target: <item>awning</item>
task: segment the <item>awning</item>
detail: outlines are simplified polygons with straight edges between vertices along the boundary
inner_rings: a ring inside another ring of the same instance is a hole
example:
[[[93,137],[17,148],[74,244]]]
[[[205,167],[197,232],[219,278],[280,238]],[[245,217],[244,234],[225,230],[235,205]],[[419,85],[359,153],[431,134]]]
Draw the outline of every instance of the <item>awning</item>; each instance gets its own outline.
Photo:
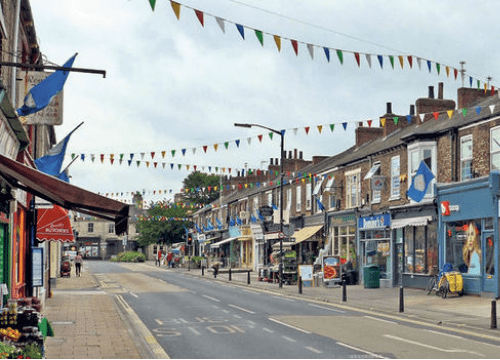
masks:
[[[419,217],[408,218],[398,219],[393,219],[391,222],[391,228],[394,229],[402,228],[408,226],[424,226],[428,224],[428,222],[432,221],[432,216],[423,216]]]
[[[210,245],[210,248],[219,248],[220,246],[221,245],[232,241],[238,239],[237,237],[231,237]]]
[[[324,226],[322,225],[318,225],[316,226],[312,226],[303,228],[292,235],[295,239],[295,244],[297,244],[310,238]]]
[[[371,179],[379,169],[380,167],[380,163],[376,163],[376,164],[372,166],[372,167],[368,172],[363,179],[364,180]]]
[[[320,180],[316,183],[313,193],[313,195],[317,195],[320,192],[322,183],[323,183],[324,179],[321,180]]]
[[[57,205],[55,205],[51,208],[38,209],[37,214],[37,227],[36,238],[40,241],[51,241],[74,242],[74,237],[72,228],[68,213],[66,210]]]
[[[333,193],[334,191],[334,182],[335,178],[333,175],[327,182],[324,189],[324,192],[328,192]]]
[[[115,222],[115,233],[119,235],[126,232],[128,227],[128,223],[129,205],[105,197],[80,188],[22,164],[6,157],[0,154],[0,177],[4,179],[12,188],[19,188],[62,207],[66,209],[77,211]]]

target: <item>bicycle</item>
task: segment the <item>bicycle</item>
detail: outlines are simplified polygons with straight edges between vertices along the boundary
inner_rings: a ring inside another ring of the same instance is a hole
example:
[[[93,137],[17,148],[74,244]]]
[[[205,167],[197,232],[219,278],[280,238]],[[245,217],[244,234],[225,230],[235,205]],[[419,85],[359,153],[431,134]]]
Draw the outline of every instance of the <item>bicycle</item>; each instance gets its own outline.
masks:
[[[426,290],[428,291],[428,295],[430,295],[432,291],[436,290],[436,296],[440,296],[442,292],[442,290],[439,285],[440,279],[438,268],[435,266],[433,267],[432,276],[427,285]]]

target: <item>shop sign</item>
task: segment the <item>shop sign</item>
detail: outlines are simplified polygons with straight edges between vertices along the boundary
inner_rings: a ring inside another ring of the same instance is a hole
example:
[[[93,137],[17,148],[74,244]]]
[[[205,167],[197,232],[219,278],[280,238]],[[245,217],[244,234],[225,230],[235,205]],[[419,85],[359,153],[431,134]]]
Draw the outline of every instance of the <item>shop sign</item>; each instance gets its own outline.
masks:
[[[440,203],[441,213],[444,216],[450,216],[451,214],[451,212],[458,212],[460,209],[459,205],[450,205],[450,202],[448,201],[443,201]]]
[[[330,220],[330,226],[348,225],[352,224],[353,226],[355,223],[355,216],[353,215],[345,215],[347,216],[335,217],[331,217]]]
[[[389,227],[391,224],[390,214],[383,214],[381,215],[367,217],[363,217],[359,218],[358,223],[358,228],[361,230],[373,229]]]

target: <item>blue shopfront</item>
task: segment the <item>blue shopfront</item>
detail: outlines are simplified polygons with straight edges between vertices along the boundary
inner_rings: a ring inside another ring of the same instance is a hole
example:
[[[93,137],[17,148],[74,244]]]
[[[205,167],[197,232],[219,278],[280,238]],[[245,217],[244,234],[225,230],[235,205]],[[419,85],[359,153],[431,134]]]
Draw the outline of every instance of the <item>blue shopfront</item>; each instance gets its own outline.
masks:
[[[499,298],[499,278],[498,274],[499,260],[499,216],[500,172],[492,171],[489,176],[458,183],[437,185],[437,200],[439,217],[438,228],[439,256],[439,265],[441,269],[445,263],[453,264],[453,269],[461,272],[464,279],[464,292],[473,294],[490,293]]]

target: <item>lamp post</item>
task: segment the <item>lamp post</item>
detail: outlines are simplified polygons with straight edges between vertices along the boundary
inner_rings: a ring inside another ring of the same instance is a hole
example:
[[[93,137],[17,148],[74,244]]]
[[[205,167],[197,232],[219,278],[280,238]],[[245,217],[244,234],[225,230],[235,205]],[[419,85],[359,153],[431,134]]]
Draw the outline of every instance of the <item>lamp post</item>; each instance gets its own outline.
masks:
[[[252,127],[259,127],[268,130],[281,136],[281,154],[280,158],[281,162],[280,171],[280,228],[279,242],[280,244],[279,277],[279,288],[281,289],[283,285],[283,231],[284,227],[283,210],[283,205],[284,189],[283,185],[284,179],[284,136],[285,130],[280,131],[261,125],[257,124],[239,123],[235,123],[234,126],[239,127],[251,128]]]

